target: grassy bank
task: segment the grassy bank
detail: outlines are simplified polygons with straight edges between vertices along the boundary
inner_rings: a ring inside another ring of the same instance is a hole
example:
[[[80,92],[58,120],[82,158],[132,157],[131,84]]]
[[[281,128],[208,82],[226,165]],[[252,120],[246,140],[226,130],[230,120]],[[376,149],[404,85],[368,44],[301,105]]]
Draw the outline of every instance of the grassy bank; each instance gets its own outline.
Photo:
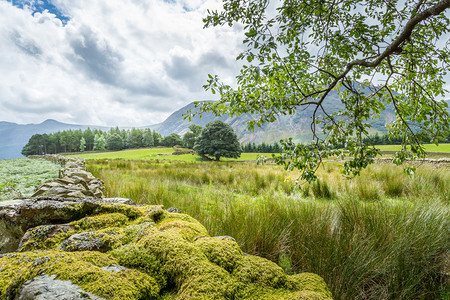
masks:
[[[258,166],[253,163],[225,162],[174,162],[163,160],[130,161],[126,160],[88,160],[88,169],[106,182],[106,196],[130,197],[139,203],[162,204],[166,207],[174,206],[193,216],[206,226],[212,235],[232,235],[247,253],[260,255],[277,262],[288,272],[314,272],[325,278],[336,299],[445,299],[448,295],[447,283],[449,246],[449,209],[450,171],[443,169],[419,168],[414,176],[408,177],[399,167],[375,165],[364,171],[362,176],[350,181],[342,178],[336,164],[328,163],[319,172],[320,181],[311,185],[306,184],[293,190],[291,184],[296,175],[273,165]]]

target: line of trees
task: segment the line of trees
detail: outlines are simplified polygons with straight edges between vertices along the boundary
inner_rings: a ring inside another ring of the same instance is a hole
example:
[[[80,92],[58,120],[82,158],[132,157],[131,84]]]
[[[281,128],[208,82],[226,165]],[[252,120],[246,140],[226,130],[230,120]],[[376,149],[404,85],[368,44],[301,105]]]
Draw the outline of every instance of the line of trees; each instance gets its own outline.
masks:
[[[243,152],[248,153],[280,153],[282,152],[282,148],[280,144],[278,143],[268,144],[264,143],[258,144],[252,143],[248,143],[246,144],[242,144],[242,146]]]
[[[26,156],[35,155],[65,153],[91,151],[120,150],[134,148],[139,148],[161,146],[173,147],[177,145],[193,149],[196,141],[204,128],[197,125],[189,126],[190,131],[185,133],[183,137],[177,134],[173,133],[163,138],[158,132],[147,129],[141,129],[133,128],[128,130],[116,128],[112,128],[107,132],[96,129],[92,130],[89,128],[85,130],[69,130],[48,134],[34,134],[23,148],[21,153]],[[251,152],[268,153],[279,153],[283,150],[278,143],[270,144],[263,143],[261,144],[249,143],[241,145],[242,152],[253,153]]]
[[[130,148],[135,148],[159,146],[173,146],[172,144],[168,145],[167,142],[174,137],[170,136],[164,138],[158,133],[149,129],[140,129],[134,128],[126,130],[117,128],[112,128],[107,132],[96,129],[92,130],[89,128],[85,130],[70,130],[47,134],[36,134],[31,137],[28,142],[23,148],[21,153],[26,156],[30,155],[34,155],[62,153],[91,151],[120,150]],[[179,136],[177,142],[182,141]]]
[[[398,137],[392,137],[390,138],[388,134],[379,135],[377,132],[375,135],[372,135],[365,139],[364,140],[365,143],[370,143],[374,145],[399,145],[403,143],[402,138]],[[420,135],[420,133],[417,133],[416,136],[421,142],[422,143],[430,143],[429,139]],[[445,138],[438,139],[440,143],[450,143],[450,135],[449,135]]]

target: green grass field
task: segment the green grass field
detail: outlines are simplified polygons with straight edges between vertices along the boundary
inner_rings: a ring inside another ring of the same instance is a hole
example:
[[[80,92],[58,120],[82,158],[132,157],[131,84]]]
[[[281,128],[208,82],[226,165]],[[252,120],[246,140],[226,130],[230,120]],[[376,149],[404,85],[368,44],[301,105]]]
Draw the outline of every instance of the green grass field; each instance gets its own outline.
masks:
[[[78,157],[88,159],[115,159],[138,160],[151,160],[174,161],[197,162],[204,161],[201,157],[195,154],[169,155],[174,152],[174,148],[149,148],[145,149],[134,149],[110,152],[94,152],[72,155],[67,156]],[[256,160],[258,155],[261,155],[257,153],[242,153],[241,157],[237,159],[225,158],[221,158],[221,161],[239,161]],[[271,156],[271,154],[262,154],[262,155]]]
[[[80,153],[73,155],[67,155],[74,157],[74,156],[89,159],[115,159],[138,160],[151,160],[174,161],[197,162],[204,161],[201,157],[195,154],[171,155],[175,150],[172,148],[159,148],[134,149],[118,151],[104,152],[100,152]],[[269,153],[242,153],[241,157],[237,159],[221,158],[221,161],[249,161],[256,160],[259,155],[270,157],[273,155]],[[441,144],[437,146],[433,144],[424,145],[426,151],[431,153],[435,152],[444,153],[448,153],[450,156],[450,144]],[[380,145],[376,147],[383,151],[398,151],[402,147],[399,145]]]

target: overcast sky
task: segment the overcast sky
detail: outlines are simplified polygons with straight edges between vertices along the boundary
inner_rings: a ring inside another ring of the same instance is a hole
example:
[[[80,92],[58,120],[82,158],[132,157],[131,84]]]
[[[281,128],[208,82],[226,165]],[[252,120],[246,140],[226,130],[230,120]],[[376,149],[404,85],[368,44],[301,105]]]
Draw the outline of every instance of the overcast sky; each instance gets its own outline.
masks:
[[[220,9],[222,0],[0,0],[0,120],[23,124],[38,123],[50,118],[73,124],[135,127],[149,125],[161,122],[173,112],[193,101],[214,99],[212,93],[204,91],[202,87],[206,82],[208,73],[217,74],[227,83],[233,83],[235,75],[239,73],[239,63],[234,59],[243,49],[243,30],[238,26],[203,29],[202,19],[207,15],[206,9]],[[450,90],[450,76],[448,74],[446,88]]]
[[[195,100],[213,99],[213,95],[203,90],[202,85],[206,83],[208,73],[220,75],[222,79],[232,82],[239,69],[235,58],[242,50],[242,32],[239,27],[203,29],[202,18],[206,16],[206,9],[220,9],[221,0],[90,0],[0,0],[0,120],[18,123],[39,123],[49,118],[68,123],[91,125],[122,126],[143,126],[161,122],[174,111]]]

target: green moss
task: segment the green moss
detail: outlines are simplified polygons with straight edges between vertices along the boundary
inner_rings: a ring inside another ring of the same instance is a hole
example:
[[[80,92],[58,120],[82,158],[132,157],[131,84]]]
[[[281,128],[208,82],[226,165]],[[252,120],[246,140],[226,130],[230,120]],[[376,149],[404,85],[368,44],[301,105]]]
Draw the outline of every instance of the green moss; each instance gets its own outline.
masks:
[[[17,291],[24,282],[36,276],[44,274],[55,275],[57,279],[69,280],[87,292],[109,299],[152,299],[162,295],[164,299],[329,299],[331,295],[322,278],[314,274],[306,273],[289,276],[276,264],[263,258],[243,255],[242,250],[231,237],[209,237],[206,228],[187,214],[169,213],[160,206],[132,206],[120,204],[107,204],[102,206],[102,214],[84,217],[69,224],[43,226],[39,226],[29,231],[31,237],[24,245],[24,249],[61,249],[67,252],[57,250],[28,252],[6,255],[0,259],[0,298],[14,298]],[[101,269],[113,265],[118,265],[130,268],[116,273]]]
[[[283,296],[283,298],[273,298],[271,299],[296,300],[331,300],[332,298],[326,296],[320,293],[307,290],[309,291],[302,291],[289,294]]]
[[[207,232],[206,228],[197,221],[186,221],[177,219],[169,218],[165,218],[161,223],[157,224],[157,228],[162,231],[166,231],[170,233],[176,234],[182,237],[188,241],[193,241],[196,237],[201,236],[209,236],[208,232]]]
[[[156,223],[161,221],[161,220],[165,218],[165,217],[168,213],[164,210],[162,205],[156,205],[154,206],[145,206],[143,210],[143,214],[146,219],[147,220],[152,221]]]
[[[216,264],[223,268],[229,272],[232,272],[235,266],[237,260],[239,260],[243,255],[243,253],[239,246],[232,238],[201,237],[195,241],[195,245],[200,248],[200,249],[212,263]]]
[[[71,253],[56,251],[44,251],[40,252],[28,252],[17,254],[8,255],[0,258],[0,297],[3,299],[14,298],[19,287],[25,282],[36,276],[44,274],[51,275],[56,275],[57,279],[70,281],[86,291],[107,299],[153,299],[158,297],[159,291],[159,287],[155,279],[148,275],[135,270],[126,270],[115,273],[104,270],[94,263],[100,262],[104,266],[106,262],[111,263],[118,263],[113,258],[107,255],[96,252],[85,252]],[[84,260],[88,257],[89,262]]]
[[[116,227],[123,226],[128,221],[128,217],[121,213],[108,213],[106,214],[102,214],[94,216],[85,217],[79,220],[70,223],[75,226],[76,229],[87,230],[97,229],[101,228],[110,227]]]
[[[210,299],[223,299],[233,294],[237,284],[235,280],[222,268],[210,262],[200,249],[196,247],[193,243],[189,242],[183,237],[173,232],[159,231],[151,235],[146,236],[138,242],[141,244],[161,262],[161,272],[167,276],[168,284],[174,286],[175,290],[178,290],[178,296],[182,299],[200,299],[206,297]]]
[[[284,288],[286,285],[287,275],[283,271],[281,267],[274,263],[264,258],[256,256],[246,255],[248,256],[244,256],[236,262],[236,266],[233,272],[233,274],[240,282],[250,284],[254,284],[261,285],[274,288]]]
[[[132,243],[132,244],[125,245],[110,252],[117,260],[120,265],[128,267],[137,269],[153,276],[158,282],[162,289],[167,286],[167,280],[162,271],[161,262],[155,256],[151,251],[141,244],[136,244]]]
[[[312,273],[302,273],[293,275],[287,277],[287,288],[292,290],[309,291],[316,292],[327,297],[332,298],[332,295],[327,286],[323,278],[316,274]]]
[[[150,234],[150,233],[155,231],[155,224],[152,222],[146,222],[142,223],[136,224],[131,224],[125,227],[124,230],[125,238],[124,236],[123,244],[127,244],[132,242],[136,242],[141,238],[146,235]]]
[[[105,213],[120,213],[126,216],[131,219],[135,219],[143,215],[142,207],[138,207],[124,204],[116,203],[111,203],[106,204],[102,204],[100,211],[100,212]]]

